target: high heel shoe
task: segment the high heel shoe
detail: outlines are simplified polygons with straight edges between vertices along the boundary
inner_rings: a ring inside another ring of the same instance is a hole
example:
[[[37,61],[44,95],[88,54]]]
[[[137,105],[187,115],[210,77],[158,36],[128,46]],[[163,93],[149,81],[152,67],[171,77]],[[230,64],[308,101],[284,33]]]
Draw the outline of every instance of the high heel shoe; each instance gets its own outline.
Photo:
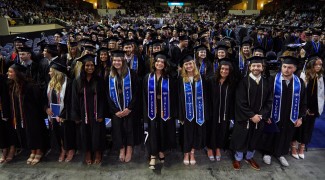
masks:
[[[150,159],[149,165],[149,169],[150,169],[154,170],[156,165],[156,157],[155,156],[151,156]]]
[[[219,161],[217,162],[221,161],[221,156],[220,149],[217,149],[216,152],[216,161]]]
[[[299,157],[296,151],[296,146],[295,145],[291,145],[291,156],[295,158],[295,159],[299,159]]]
[[[299,158],[304,159],[304,151],[305,145],[300,145],[299,148],[299,152],[298,154]],[[301,152],[302,150],[302,153],[300,153]]]
[[[190,163],[189,158],[189,154],[188,153],[184,153],[184,160],[183,161],[184,165],[189,165]],[[187,158],[187,159],[186,160],[186,158]]]
[[[191,165],[195,165],[196,164],[196,160],[194,158],[194,151],[189,152],[191,153],[191,156],[189,157],[193,156],[193,161],[191,157],[190,159],[190,163]]]
[[[215,161],[215,158],[211,149],[208,149],[207,152],[208,157],[210,161]]]

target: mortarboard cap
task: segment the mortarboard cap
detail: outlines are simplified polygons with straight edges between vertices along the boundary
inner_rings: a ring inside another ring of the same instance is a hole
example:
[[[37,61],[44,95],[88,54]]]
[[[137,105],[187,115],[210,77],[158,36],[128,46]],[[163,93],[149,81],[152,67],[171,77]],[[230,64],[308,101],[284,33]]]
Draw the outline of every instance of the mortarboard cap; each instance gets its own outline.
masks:
[[[75,60],[82,62],[84,64],[88,61],[93,61],[91,62],[95,63],[95,59],[96,55],[90,54],[85,54],[85,55],[78,58]]]
[[[16,63],[12,65],[11,64],[10,68],[14,69],[14,70],[22,73],[26,73],[27,69],[26,67],[18,63]]]
[[[124,57],[125,53],[125,51],[119,50],[113,50],[115,51],[111,51],[112,58],[113,57]]]
[[[56,70],[61,72],[65,74],[67,74],[67,67],[64,65],[60,63],[55,60],[51,62],[49,66],[51,68],[56,69]]]
[[[207,50],[207,47],[204,45],[202,44],[194,47],[195,51]]]
[[[297,65],[299,63],[300,59],[292,56],[281,56],[280,59],[282,60],[282,64],[292,64]]]

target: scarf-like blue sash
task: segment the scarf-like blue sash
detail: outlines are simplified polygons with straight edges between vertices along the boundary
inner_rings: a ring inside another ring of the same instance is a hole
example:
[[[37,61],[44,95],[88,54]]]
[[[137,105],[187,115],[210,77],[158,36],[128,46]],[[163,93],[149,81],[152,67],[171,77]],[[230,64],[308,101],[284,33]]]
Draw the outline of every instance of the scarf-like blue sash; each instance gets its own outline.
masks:
[[[206,66],[204,61],[203,59],[200,69],[200,74],[201,76],[205,74],[205,68]]]
[[[155,74],[151,75],[149,75],[148,80],[148,117],[152,120],[156,118],[156,112],[157,107],[156,96],[156,81]],[[162,78],[161,91],[161,118],[165,121],[167,121],[170,117],[169,88],[169,79],[167,78]]]
[[[132,63],[131,61],[132,65],[131,63],[131,69],[137,71],[138,69],[138,59],[136,55],[135,54]]]
[[[196,119],[196,123],[201,126],[204,122],[204,103],[202,78],[200,81],[196,82],[195,83],[195,88],[196,92],[195,97],[195,101]],[[185,82],[184,85],[185,97],[185,101],[186,119],[189,120],[191,122],[194,118],[194,108],[193,97],[192,86],[190,82]]]
[[[280,121],[281,111],[282,90],[282,81],[281,79],[282,73],[278,73],[276,76],[274,84],[274,94],[273,101],[271,118],[274,123],[276,123]],[[290,119],[294,124],[298,119],[299,114],[300,94],[301,86],[299,78],[297,76],[293,75],[293,88],[292,103],[291,108]]]
[[[122,86],[123,91],[123,95],[124,101],[123,108],[122,110],[122,108],[119,102],[119,97],[116,88],[116,77],[109,77],[109,90],[110,96],[114,103],[116,107],[120,109],[121,111],[124,109],[127,108],[132,98],[131,78],[130,72],[129,68],[128,70],[128,73],[123,80],[123,88]]]

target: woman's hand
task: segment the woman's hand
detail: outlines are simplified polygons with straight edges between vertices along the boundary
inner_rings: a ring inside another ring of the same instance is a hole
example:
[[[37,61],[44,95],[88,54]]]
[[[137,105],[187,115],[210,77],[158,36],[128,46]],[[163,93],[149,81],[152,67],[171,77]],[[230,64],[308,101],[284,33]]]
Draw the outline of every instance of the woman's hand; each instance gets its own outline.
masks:
[[[48,108],[47,107],[46,112],[48,116],[52,116],[54,114],[50,108]]]

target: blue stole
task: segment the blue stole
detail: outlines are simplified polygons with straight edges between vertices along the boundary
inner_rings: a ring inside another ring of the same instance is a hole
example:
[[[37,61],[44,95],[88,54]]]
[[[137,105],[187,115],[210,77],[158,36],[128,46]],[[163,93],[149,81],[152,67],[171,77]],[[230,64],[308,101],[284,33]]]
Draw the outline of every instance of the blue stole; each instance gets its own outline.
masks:
[[[205,74],[205,63],[203,58],[202,63],[200,69],[200,74],[201,76]]]
[[[136,55],[135,54],[132,62],[131,60],[130,68],[135,71],[139,70],[138,69],[138,59]]]
[[[218,62],[214,62],[213,66],[214,64],[214,72],[216,72],[218,68]]]
[[[149,75],[148,80],[148,117],[152,120],[156,118],[156,111],[157,107],[156,96],[156,81],[155,74],[151,75]],[[170,117],[170,110],[169,87],[169,79],[167,78],[162,78],[161,91],[161,118],[165,121],[167,121]]]
[[[261,37],[259,35],[257,38],[260,45],[262,46],[262,42],[263,42]]]
[[[275,78],[274,87],[274,93],[272,109],[271,114],[271,118],[274,124],[280,121],[280,120],[282,93],[282,77],[281,79],[282,73],[278,73]],[[293,75],[293,88],[292,103],[291,107],[290,120],[294,123],[298,120],[299,112],[300,97],[301,85],[299,78],[295,75]]]
[[[312,44],[316,54],[317,52],[318,54],[320,46],[320,42],[319,41],[317,47],[316,44],[313,40],[312,43]]]
[[[195,83],[195,88],[196,92],[195,97],[195,105],[193,102],[193,95],[191,82],[186,82],[182,83],[184,84],[185,103],[186,119],[190,121],[191,123],[194,118],[194,105],[195,107],[196,119],[196,123],[201,126],[203,125],[204,121],[204,106],[203,87],[202,80],[200,77],[200,81],[196,82]]]
[[[227,28],[226,32],[226,36],[229,37],[230,37],[232,30],[228,30]]]
[[[127,108],[132,98],[132,93],[131,78],[130,71],[128,68],[128,74],[124,77],[123,82],[123,88],[122,86],[123,91],[123,95],[124,101],[123,108],[122,110],[122,108],[119,102],[119,97],[116,88],[116,77],[109,77],[109,90],[110,96],[114,103],[116,107],[120,109],[121,111],[124,109]]]
[[[239,68],[242,74],[244,67],[244,61],[240,52],[239,53]]]

